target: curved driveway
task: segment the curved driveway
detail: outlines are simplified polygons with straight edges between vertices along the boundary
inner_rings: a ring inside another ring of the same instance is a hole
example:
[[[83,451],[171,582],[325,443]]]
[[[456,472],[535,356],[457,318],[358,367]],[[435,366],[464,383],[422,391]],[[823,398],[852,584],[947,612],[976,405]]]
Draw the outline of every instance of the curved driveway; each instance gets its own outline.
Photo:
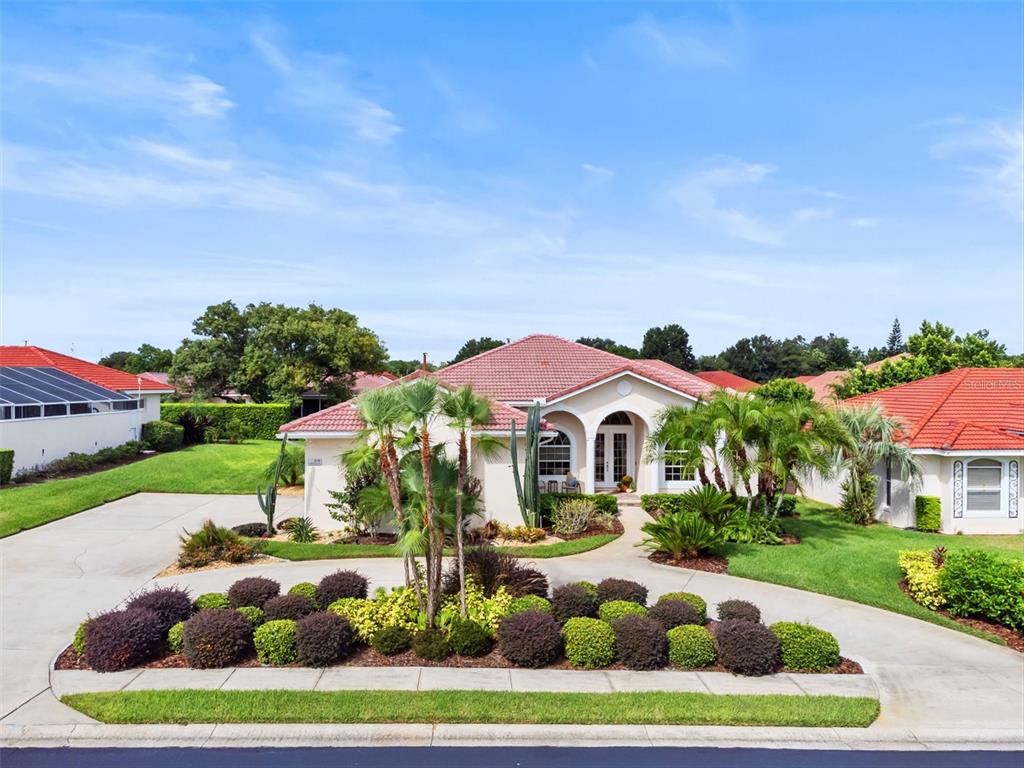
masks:
[[[634,545],[645,514],[637,507],[623,508],[626,535],[606,546],[574,557],[535,561],[555,584],[581,579],[597,581],[610,575],[638,580],[648,586],[652,599],[665,592],[683,589],[701,594],[710,605],[733,596],[750,600],[760,607],[766,622],[785,619],[811,622],[836,634],[844,654],[859,661],[878,683],[883,711],[877,726],[1024,730],[1024,656],[968,635],[897,614],[822,595],[729,576],[690,571],[654,564]],[[66,723],[82,717],[59,704],[48,691],[47,664],[67,644],[77,624],[86,614],[111,608],[176,557],[177,533],[210,517],[228,526],[260,518],[253,497],[139,494],[0,541],[0,577],[2,581],[2,697],[0,711],[5,723]],[[222,590],[242,575],[265,575],[279,580],[285,588],[300,581],[312,581],[337,568],[356,568],[370,579],[372,588],[401,583],[401,564],[392,558],[341,561],[279,562],[210,571],[158,581],[188,586],[194,594]],[[293,514],[301,499],[282,498],[281,516]]]

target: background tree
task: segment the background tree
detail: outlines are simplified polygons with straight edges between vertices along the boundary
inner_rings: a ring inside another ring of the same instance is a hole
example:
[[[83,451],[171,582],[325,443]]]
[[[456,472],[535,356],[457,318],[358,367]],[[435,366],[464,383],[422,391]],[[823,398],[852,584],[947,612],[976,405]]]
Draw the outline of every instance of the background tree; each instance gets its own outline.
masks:
[[[886,345],[886,350],[889,356],[897,355],[907,350],[904,343],[901,326],[898,317],[895,317]]]
[[[422,360],[389,360],[383,365],[385,370],[398,377],[402,377],[414,372],[422,367]],[[437,370],[437,366],[428,362],[427,367],[428,371],[433,371]]]
[[[754,390],[756,396],[775,403],[785,403],[808,402],[813,400],[814,392],[807,386],[791,378],[778,378],[770,381]]]
[[[588,337],[581,337],[576,340],[578,343],[631,359],[636,359],[640,357],[640,353],[637,349],[621,344],[610,338]]]
[[[173,352],[169,349],[162,349],[144,342],[136,352],[118,351],[99,359],[99,364],[134,374],[138,374],[146,372],[164,372],[170,370],[173,360]]]
[[[471,339],[464,343],[453,359],[448,362],[448,365],[459,362],[505,344],[506,342],[501,341],[488,337],[479,337],[481,338]]]
[[[696,361],[690,342],[688,332],[681,326],[677,324],[672,324],[662,327],[653,327],[647,330],[644,336],[640,353],[641,357],[647,359],[658,359],[685,370],[692,371],[696,368]]]
[[[97,364],[124,371],[128,360],[132,353],[128,351],[116,351],[100,358]]]

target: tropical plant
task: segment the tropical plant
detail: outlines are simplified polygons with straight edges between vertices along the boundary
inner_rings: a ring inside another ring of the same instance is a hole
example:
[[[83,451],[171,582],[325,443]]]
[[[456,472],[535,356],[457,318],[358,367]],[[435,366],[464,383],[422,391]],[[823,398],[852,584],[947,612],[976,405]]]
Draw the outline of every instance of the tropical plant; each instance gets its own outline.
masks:
[[[729,490],[717,448],[718,435],[715,428],[710,410],[705,402],[699,402],[694,407],[670,406],[661,412],[657,428],[653,430],[645,444],[646,460],[650,462],[664,460],[670,456],[673,460],[681,463],[684,473],[691,475],[695,472],[703,485],[711,484],[706,466],[711,465],[714,484],[722,491]]]
[[[277,487],[280,481],[285,461],[288,454],[287,447],[287,435],[281,441],[280,447],[276,461],[267,471],[265,484],[261,483],[257,487],[257,498],[259,505],[267,520],[267,534],[271,536],[275,533],[274,519],[276,511]]]
[[[525,432],[525,449],[524,474],[520,479],[518,456],[518,438],[515,419],[512,420],[510,443],[511,461],[518,503],[524,524],[529,527],[540,527],[539,484],[538,466],[540,426],[540,410],[538,404],[532,404],[528,410]]]
[[[288,537],[290,541],[301,543],[310,543],[316,541],[318,537],[317,530],[310,517],[303,516],[295,518],[288,526]]]
[[[264,479],[269,481],[276,480],[275,484],[283,482],[285,486],[294,486],[302,483],[304,472],[304,450],[297,446],[286,446],[287,441],[285,437],[282,441],[282,448],[277,459],[268,466],[264,474]]]
[[[906,442],[899,439],[903,426],[900,420],[885,414],[880,404],[874,403],[867,406],[841,407],[837,410],[837,418],[846,433],[847,439],[835,456],[836,466],[846,475],[841,509],[855,522],[866,524],[874,519],[874,488],[872,468],[881,462],[892,472],[916,485],[919,483],[921,472],[919,461]]]
[[[637,545],[668,556],[675,561],[698,557],[714,549],[723,541],[723,534],[696,513],[677,512],[662,516],[643,525],[642,530],[647,536]]]
[[[558,536],[577,535],[586,531],[591,521],[597,513],[597,508],[594,502],[586,498],[562,499],[556,506],[551,518],[551,525],[553,533]]]
[[[181,544],[178,560],[179,566],[187,568],[195,568],[204,566],[215,561],[222,561],[234,563],[243,562],[256,556],[257,552],[256,548],[231,529],[219,527],[211,520],[206,520],[200,529],[191,533],[186,530],[179,537]]]

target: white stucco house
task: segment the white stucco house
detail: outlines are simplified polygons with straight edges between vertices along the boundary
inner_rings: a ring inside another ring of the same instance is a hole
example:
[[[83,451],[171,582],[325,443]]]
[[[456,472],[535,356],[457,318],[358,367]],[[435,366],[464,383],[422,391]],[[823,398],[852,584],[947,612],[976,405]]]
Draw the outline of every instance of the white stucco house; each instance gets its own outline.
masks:
[[[0,448],[14,449],[14,472],[45,464],[74,452],[91,453],[141,438],[143,424],[160,418],[160,396],[174,392],[173,388],[158,381],[113,369],[36,346],[0,346]]]
[[[645,462],[643,447],[648,434],[656,427],[659,413],[669,404],[690,407],[716,389],[715,385],[659,360],[632,360],[554,336],[535,334],[431,373],[443,387],[455,388],[468,384],[494,402],[493,419],[482,431],[509,440],[513,418],[521,433],[526,421],[526,407],[538,402],[544,422],[539,458],[541,483],[557,491],[569,471],[581,482],[585,493],[612,490],[623,475],[633,476],[638,493],[686,490],[696,483],[670,461]],[[305,510],[318,526],[334,526],[324,505],[331,500],[327,492],[344,488],[345,482],[339,456],[353,445],[362,426],[352,400],[290,422],[281,428],[282,435],[305,440],[306,462]],[[484,516],[509,523],[520,522],[510,458],[508,451],[490,459],[473,452],[473,472],[481,481]],[[435,438],[455,449],[456,434],[439,420],[431,430]]]
[[[1003,534],[1024,532],[1024,518],[1021,514],[1020,470],[1024,457],[1024,369],[965,368],[842,401],[846,407],[878,403],[888,415],[898,418],[904,426],[902,438],[907,441],[921,464],[921,480],[916,487],[882,465],[874,469],[878,481],[877,518],[897,527],[915,526],[915,498],[919,495],[939,497],[943,533]],[[841,491],[837,481],[810,483],[807,495],[837,505]]]

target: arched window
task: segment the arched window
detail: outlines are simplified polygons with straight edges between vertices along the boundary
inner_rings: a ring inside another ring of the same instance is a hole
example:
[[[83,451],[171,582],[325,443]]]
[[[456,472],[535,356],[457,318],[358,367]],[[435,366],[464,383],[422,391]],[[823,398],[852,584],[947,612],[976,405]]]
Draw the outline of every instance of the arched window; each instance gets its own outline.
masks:
[[[625,411],[617,411],[610,414],[602,420],[601,425],[615,425],[628,426],[632,425],[630,417]]]
[[[966,501],[966,512],[984,513],[991,512],[999,512],[1002,508],[1002,462],[991,459],[976,459],[967,463]]]
[[[541,438],[538,450],[538,475],[543,476],[554,476],[563,477],[572,470],[571,462],[572,456],[572,443],[567,433],[557,429],[555,436]]]

